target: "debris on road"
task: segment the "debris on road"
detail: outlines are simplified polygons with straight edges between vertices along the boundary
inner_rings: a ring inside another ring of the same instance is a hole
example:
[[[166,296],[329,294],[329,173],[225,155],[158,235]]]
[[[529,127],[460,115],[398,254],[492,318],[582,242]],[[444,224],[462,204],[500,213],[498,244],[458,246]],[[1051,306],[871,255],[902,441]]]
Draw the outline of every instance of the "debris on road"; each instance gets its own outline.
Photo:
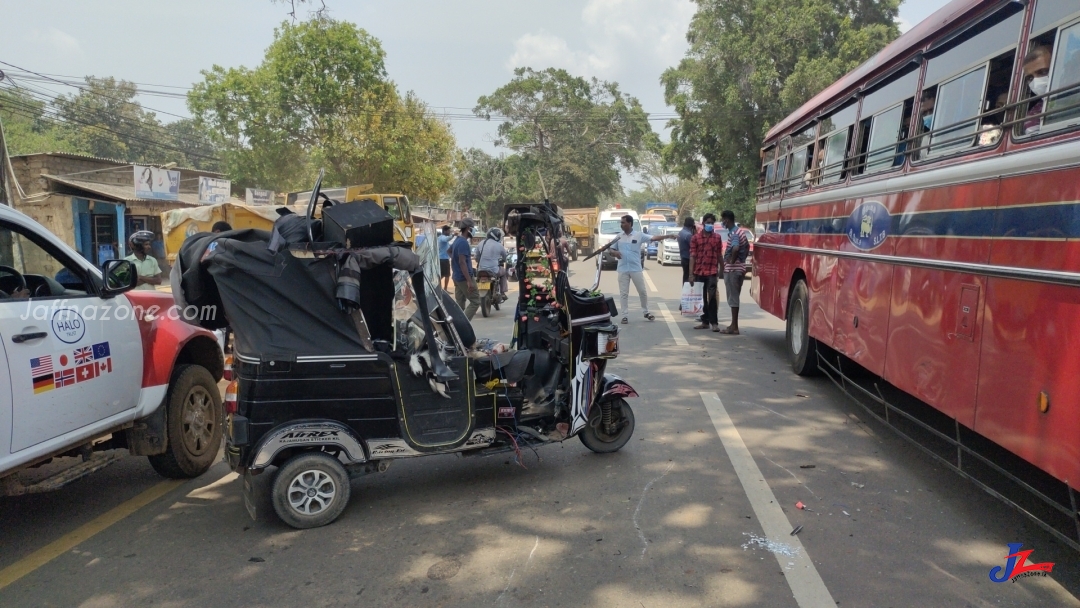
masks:
[[[806,465],[800,465],[801,470],[802,469],[812,469],[816,468],[816,465],[812,464],[808,464]]]
[[[794,536],[798,534],[798,533],[802,531],[803,527],[804,526],[800,525],[795,528],[794,528],[790,534],[790,535]]]
[[[851,485],[857,488],[861,489],[865,487],[865,484],[861,484],[854,482],[850,482],[850,486]]]

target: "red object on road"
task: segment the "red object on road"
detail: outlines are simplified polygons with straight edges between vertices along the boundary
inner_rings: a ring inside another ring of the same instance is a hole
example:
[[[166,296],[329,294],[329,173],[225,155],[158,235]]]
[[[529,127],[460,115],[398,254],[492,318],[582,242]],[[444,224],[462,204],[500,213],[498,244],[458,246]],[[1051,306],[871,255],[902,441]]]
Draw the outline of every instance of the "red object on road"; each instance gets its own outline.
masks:
[[[795,507],[801,510],[803,510],[807,507],[800,501],[796,503],[795,502]]]

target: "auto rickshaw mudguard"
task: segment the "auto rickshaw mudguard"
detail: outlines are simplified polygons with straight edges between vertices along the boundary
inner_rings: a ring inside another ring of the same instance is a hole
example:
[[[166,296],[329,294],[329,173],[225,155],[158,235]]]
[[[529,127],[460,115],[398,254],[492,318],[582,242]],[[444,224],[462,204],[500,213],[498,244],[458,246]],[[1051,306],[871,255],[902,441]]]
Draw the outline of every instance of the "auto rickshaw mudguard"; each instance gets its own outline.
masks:
[[[284,450],[296,448],[314,448],[331,447],[340,449],[344,457],[344,464],[353,464],[367,462],[367,457],[362,443],[349,428],[339,422],[328,420],[295,420],[281,425],[267,433],[260,441],[256,449],[252,451],[249,464],[246,468],[250,471],[257,471],[273,464],[277,455]]]

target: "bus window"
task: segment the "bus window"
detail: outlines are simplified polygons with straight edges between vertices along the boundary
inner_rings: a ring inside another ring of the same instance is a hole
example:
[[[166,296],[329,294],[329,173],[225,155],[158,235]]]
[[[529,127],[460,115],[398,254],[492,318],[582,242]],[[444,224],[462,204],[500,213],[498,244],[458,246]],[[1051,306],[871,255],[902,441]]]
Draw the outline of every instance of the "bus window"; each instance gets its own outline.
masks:
[[[822,137],[818,144],[819,154],[824,153],[824,157],[818,165],[821,175],[820,183],[826,185],[841,181],[845,176],[845,160],[851,135],[855,121],[857,108],[856,104],[851,104],[834,112],[822,120],[820,130]]]
[[[806,187],[809,183],[809,165],[808,160],[811,159],[810,152],[812,146],[797,149],[790,157],[789,172],[787,183],[787,192],[796,192]]]
[[[1060,31],[1055,51],[1049,90],[1059,90],[1080,84],[1080,22]],[[1080,119],[1080,90],[1074,89],[1050,96],[1047,105],[1046,124],[1076,124]]]
[[[978,127],[978,120],[967,120],[980,114],[982,110],[987,71],[984,65],[942,84],[938,88],[937,97],[932,116],[929,157],[972,146],[975,142],[974,135]]]
[[[914,94],[917,89],[918,71],[914,66],[909,66],[865,97],[863,101],[860,113],[861,118],[859,132],[859,160],[855,168],[855,174],[867,174],[890,169],[903,164],[903,154],[906,147],[902,148],[896,145],[906,135],[905,118],[909,118],[914,99]]]
[[[1041,35],[1047,27],[1056,27],[1064,22],[1074,20],[1080,13],[1080,9],[1074,0],[1039,0],[1036,7],[1031,28],[1033,35]]]

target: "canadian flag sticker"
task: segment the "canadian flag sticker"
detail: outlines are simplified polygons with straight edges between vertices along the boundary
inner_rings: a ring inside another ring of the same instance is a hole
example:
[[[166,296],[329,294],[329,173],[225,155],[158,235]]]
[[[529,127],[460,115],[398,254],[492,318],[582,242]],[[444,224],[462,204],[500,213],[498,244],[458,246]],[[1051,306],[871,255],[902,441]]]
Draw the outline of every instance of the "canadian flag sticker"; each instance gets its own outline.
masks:
[[[111,356],[102,360],[96,361],[97,365],[97,375],[101,375],[107,373],[111,373],[112,369],[111,362]]]

